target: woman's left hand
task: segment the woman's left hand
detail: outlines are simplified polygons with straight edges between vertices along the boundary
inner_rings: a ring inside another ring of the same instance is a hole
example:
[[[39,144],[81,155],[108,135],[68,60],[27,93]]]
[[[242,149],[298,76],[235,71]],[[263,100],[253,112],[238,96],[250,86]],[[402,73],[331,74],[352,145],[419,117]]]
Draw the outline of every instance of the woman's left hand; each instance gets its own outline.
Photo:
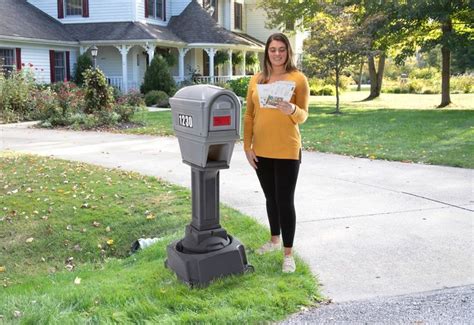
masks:
[[[296,109],[296,106],[293,104],[289,102],[282,101],[278,103],[277,108],[278,109],[284,114],[286,115],[290,115],[294,113]]]

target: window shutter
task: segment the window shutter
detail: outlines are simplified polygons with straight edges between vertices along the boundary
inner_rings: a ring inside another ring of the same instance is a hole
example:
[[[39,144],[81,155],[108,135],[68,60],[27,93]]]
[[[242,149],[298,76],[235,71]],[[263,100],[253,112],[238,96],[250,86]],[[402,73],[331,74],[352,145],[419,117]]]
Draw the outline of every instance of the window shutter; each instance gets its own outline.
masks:
[[[85,17],[89,17],[89,1],[87,0],[83,0],[82,3],[83,9],[82,7],[83,11],[82,9],[83,15],[81,16]]]
[[[149,2],[148,0],[144,0],[145,6],[145,17],[149,17]]]
[[[21,57],[21,48],[16,48],[16,66],[17,70],[21,70],[22,66]]]
[[[70,51],[66,51],[65,54],[66,52],[66,77],[67,81],[69,81],[71,80],[70,69]]]
[[[64,18],[64,13],[63,0],[59,0],[57,1],[58,13],[58,17],[59,19]]]
[[[163,0],[163,21],[166,21],[166,0]]]
[[[54,50],[50,50],[49,52],[50,62],[50,75],[51,83],[54,83],[55,81],[55,68],[54,70],[55,65],[54,58],[55,60],[55,55]]]

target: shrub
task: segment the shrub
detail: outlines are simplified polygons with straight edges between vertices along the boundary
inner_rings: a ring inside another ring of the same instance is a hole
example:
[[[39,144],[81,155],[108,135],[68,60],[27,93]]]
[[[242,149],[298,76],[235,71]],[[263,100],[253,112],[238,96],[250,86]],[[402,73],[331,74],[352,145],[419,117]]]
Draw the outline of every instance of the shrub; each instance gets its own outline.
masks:
[[[84,82],[84,77],[83,73],[87,70],[92,68],[93,64],[92,59],[85,53],[78,57],[76,66],[75,67],[75,73],[73,79],[75,83],[82,86]]]
[[[451,78],[451,89],[454,91],[462,93],[472,93],[474,90],[474,75],[464,74],[465,75],[453,76]]]
[[[138,107],[127,104],[116,104],[114,108],[114,112],[119,116],[117,121],[120,122],[130,122],[135,113],[138,109]]]
[[[434,79],[440,79],[441,77],[439,70],[433,67],[425,67],[427,68],[416,69],[412,70],[412,71],[409,76],[410,78],[419,79],[433,80]]]
[[[145,94],[152,90],[161,90],[168,94],[174,93],[176,86],[175,82],[169,71],[168,65],[165,59],[163,59],[160,55],[156,55],[151,62],[150,65],[146,71],[144,78],[144,82],[141,87],[141,92]]]
[[[164,91],[154,90],[149,92],[145,95],[145,103],[148,107],[149,106],[155,105],[159,107],[168,107],[169,105],[169,97]]]
[[[330,85],[325,85],[325,86],[321,88],[317,91],[317,95],[326,96],[331,96],[335,95],[336,91],[335,92],[335,87]]]
[[[112,110],[113,94],[113,90],[107,83],[105,76],[101,70],[97,69],[89,69],[84,72],[85,100],[85,105],[84,112],[87,114],[94,114],[104,112],[109,112]]]
[[[238,96],[243,97],[245,98],[247,94],[248,86],[250,79],[250,77],[244,77],[228,81],[227,83],[230,87],[233,92]]]
[[[419,94],[422,93],[423,87],[423,82],[415,79],[414,80],[410,80],[406,85],[407,89],[408,89],[408,93],[415,93]]]
[[[116,101],[117,104],[126,104],[131,106],[138,107],[143,106],[145,103],[143,94],[141,94],[138,90],[132,89],[127,93],[118,97]]]
[[[31,94],[35,89],[35,85],[34,74],[28,69],[24,69],[19,71],[14,70],[6,77],[0,72],[0,119],[4,122],[13,122],[30,119],[30,116],[32,107],[30,102]]]

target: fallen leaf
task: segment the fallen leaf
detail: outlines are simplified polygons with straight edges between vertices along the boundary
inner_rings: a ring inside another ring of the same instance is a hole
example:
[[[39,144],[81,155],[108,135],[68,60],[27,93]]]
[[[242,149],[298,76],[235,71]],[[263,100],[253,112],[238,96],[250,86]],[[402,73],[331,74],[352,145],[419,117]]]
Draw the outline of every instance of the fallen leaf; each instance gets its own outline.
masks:
[[[95,227],[99,227],[100,225],[100,223],[95,221],[91,224]]]
[[[151,220],[156,218],[156,216],[155,216],[151,213],[147,215],[146,218],[147,220]]]
[[[30,243],[33,242],[34,239],[35,238],[31,237],[26,239],[26,243]]]
[[[0,266],[0,273],[7,271],[5,270],[7,269],[3,266]]]
[[[76,277],[74,281],[74,284],[79,285],[81,282],[81,278],[77,277]]]
[[[108,241],[107,239],[107,244],[110,246],[114,244],[114,240],[113,239],[109,239]]]
[[[18,318],[22,316],[22,315],[21,311],[15,310],[13,314],[15,318]]]
[[[105,230],[107,231],[105,232],[110,232],[111,230],[110,226],[107,226]]]

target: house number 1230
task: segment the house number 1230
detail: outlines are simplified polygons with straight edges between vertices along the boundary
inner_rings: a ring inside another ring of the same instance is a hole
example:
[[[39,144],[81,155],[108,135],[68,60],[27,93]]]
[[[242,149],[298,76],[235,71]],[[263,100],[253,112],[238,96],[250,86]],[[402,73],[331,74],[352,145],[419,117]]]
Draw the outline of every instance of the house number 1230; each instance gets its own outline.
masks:
[[[182,114],[178,114],[178,123],[179,125],[184,127],[193,128],[193,121],[192,116]]]

